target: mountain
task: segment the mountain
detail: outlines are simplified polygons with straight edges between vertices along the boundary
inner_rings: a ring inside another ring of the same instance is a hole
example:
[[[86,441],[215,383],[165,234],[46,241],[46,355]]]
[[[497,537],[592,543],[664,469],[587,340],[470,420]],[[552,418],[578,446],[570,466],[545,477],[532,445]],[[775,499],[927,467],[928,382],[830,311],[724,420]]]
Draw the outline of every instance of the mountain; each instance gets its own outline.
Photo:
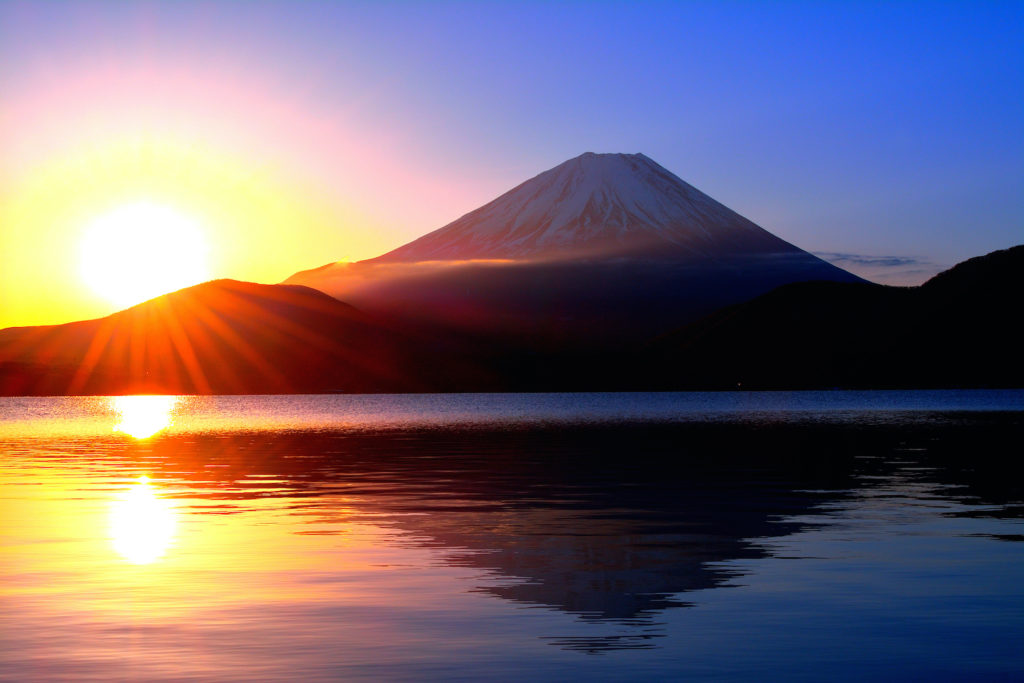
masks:
[[[443,350],[426,348],[380,319],[361,312],[318,291],[301,286],[263,285],[220,279],[174,292],[100,319],[48,326],[0,330],[0,395],[118,394],[123,393],[247,393],[416,391],[428,387],[436,389],[460,378],[458,362],[443,364],[443,377],[430,375],[442,366]]]
[[[1024,337],[1020,330],[1018,307],[1024,296],[1024,249],[1023,245],[964,261],[917,287],[889,287],[865,283],[810,282],[787,285],[747,302],[728,307],[650,343],[643,362],[647,376],[659,376],[671,387],[731,388],[916,387],[1024,387]]]
[[[295,274],[285,282],[313,287],[370,311],[397,317],[421,326],[460,330],[494,343],[535,344],[541,348],[633,344],[724,306],[751,298],[786,283],[813,280],[858,282],[862,280],[780,239],[692,187],[642,154],[586,154],[546,171],[448,225],[381,256],[357,263],[338,263]]]

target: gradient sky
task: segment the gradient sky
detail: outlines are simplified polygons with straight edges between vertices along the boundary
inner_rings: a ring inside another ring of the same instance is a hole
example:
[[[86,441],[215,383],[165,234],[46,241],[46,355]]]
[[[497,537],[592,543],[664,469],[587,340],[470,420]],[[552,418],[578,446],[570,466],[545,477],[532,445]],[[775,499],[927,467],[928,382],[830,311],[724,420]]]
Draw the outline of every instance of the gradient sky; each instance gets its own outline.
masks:
[[[914,283],[958,260],[1024,242],[1024,11],[1023,3],[396,3],[0,3],[0,326],[51,323],[107,314],[116,307],[82,287],[76,262],[85,224],[119,205],[143,199],[174,207],[202,224],[210,242],[210,276],[270,282],[329,261],[373,257],[463,215],[531,176],[585,151],[644,153],[695,186],[786,240],[881,281]]]

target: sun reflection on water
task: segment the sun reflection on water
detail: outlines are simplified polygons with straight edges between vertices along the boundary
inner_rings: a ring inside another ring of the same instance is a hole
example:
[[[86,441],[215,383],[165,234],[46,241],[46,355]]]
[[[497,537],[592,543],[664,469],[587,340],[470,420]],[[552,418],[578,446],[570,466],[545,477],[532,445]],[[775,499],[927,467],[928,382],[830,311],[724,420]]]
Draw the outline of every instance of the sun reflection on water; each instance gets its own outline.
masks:
[[[110,517],[110,533],[113,547],[124,559],[133,564],[148,564],[163,556],[171,544],[175,527],[175,511],[171,503],[159,496],[148,477],[142,476],[138,481],[120,494],[112,503]]]
[[[172,412],[180,400],[180,396],[148,395],[134,395],[112,397],[112,407],[117,412],[119,421],[114,425],[114,430],[127,434],[138,439],[145,439],[170,426],[172,422]]]

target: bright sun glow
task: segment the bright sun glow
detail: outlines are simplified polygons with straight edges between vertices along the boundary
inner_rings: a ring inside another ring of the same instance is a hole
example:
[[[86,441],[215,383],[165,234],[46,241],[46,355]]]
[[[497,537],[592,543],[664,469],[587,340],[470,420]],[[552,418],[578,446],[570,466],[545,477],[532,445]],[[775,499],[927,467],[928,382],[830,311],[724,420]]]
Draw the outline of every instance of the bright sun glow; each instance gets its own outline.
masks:
[[[119,495],[112,505],[110,516],[110,531],[112,544],[117,553],[132,564],[148,564],[164,555],[171,543],[175,526],[175,512],[172,504],[158,496],[148,477],[144,476]]]
[[[125,307],[209,279],[207,264],[207,245],[202,231],[197,222],[170,208],[146,202],[139,202],[122,206],[93,220],[86,228],[81,247],[81,274],[86,283],[97,293],[119,307]]]
[[[172,419],[172,411],[179,401],[179,397],[175,396],[153,395],[139,395],[135,396],[118,396],[111,399],[113,408],[118,415],[118,421],[114,426],[114,430],[127,434],[138,439],[145,439],[170,426]]]

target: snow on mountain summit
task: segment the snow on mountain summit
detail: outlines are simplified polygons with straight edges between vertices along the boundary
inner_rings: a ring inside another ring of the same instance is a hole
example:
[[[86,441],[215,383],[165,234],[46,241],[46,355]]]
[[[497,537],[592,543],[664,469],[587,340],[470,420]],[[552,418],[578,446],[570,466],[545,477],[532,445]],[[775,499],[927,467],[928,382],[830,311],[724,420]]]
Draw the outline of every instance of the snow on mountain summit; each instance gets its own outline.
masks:
[[[643,154],[597,154],[588,152],[542,173],[483,206],[441,228],[373,260],[406,262],[440,260],[586,258],[637,256],[689,260],[769,253],[804,253],[697,190]]]

